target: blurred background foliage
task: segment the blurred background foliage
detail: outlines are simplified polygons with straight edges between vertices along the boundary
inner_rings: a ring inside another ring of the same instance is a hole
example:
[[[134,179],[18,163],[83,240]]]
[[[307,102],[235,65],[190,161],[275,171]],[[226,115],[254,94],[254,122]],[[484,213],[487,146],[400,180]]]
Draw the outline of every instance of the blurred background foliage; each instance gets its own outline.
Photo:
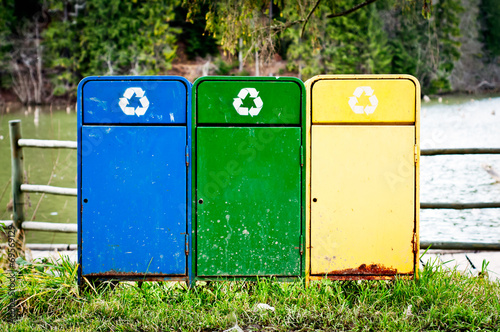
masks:
[[[75,101],[77,84],[84,77],[92,75],[184,75],[191,79],[208,74],[243,75],[293,75],[305,80],[316,74],[367,74],[402,73],[415,75],[421,82],[423,93],[432,94],[500,90],[500,2],[496,0],[390,0],[384,1],[364,0],[182,0],[0,0],[0,99],[10,95],[25,104],[46,104],[56,100]],[[189,71],[189,65],[198,69]]]

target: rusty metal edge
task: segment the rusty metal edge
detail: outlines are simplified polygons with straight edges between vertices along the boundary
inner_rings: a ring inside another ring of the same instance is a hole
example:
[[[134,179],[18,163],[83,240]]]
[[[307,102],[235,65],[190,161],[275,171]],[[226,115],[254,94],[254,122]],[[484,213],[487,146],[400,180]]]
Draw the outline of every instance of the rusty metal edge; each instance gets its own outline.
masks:
[[[329,280],[389,280],[402,279],[406,279],[410,280],[416,277],[412,274],[398,274],[394,275],[323,275],[325,276],[312,275],[308,278],[311,280],[315,280],[317,281],[326,279]]]

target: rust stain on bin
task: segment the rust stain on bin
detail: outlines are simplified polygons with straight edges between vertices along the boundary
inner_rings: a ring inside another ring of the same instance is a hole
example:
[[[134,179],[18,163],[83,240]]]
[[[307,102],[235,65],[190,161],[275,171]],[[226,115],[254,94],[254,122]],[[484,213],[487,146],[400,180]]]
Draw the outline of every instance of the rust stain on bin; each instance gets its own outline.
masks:
[[[363,275],[394,275],[397,274],[397,269],[377,264],[362,264],[357,268],[348,269],[332,271],[327,275],[362,275],[364,279],[369,277]]]
[[[414,275],[410,274],[399,274],[397,275],[377,275],[379,276],[371,275],[337,275],[315,276],[310,276],[310,280],[318,280],[316,281],[322,280],[326,278],[330,280],[348,281],[351,280],[394,280],[395,278],[409,280],[414,279]]]
[[[344,275],[340,276],[328,276],[328,279],[341,280],[388,280],[393,278],[390,276],[376,276],[368,275],[370,276],[364,275]]]

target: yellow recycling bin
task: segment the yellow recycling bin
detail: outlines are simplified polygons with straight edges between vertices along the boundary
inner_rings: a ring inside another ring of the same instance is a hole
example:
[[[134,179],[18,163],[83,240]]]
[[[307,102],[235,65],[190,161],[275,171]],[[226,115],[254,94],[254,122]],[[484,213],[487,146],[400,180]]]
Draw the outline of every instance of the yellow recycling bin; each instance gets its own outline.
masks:
[[[306,243],[306,281],[325,278],[346,280],[357,279],[391,279],[397,276],[410,277],[416,276],[419,256],[419,130],[420,88],[418,80],[408,75],[320,75],[312,78],[306,82],[307,102],[308,153],[306,157],[307,185],[306,201],[308,205]]]

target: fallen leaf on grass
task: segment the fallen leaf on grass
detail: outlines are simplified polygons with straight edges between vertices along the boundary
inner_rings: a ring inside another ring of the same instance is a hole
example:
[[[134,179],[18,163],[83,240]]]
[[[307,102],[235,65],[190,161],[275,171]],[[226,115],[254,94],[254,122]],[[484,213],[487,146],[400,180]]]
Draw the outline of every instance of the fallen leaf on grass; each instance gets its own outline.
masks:
[[[275,308],[264,303],[258,303],[260,304],[256,304],[255,309],[258,310],[270,310],[274,312],[275,310]]]
[[[410,317],[414,315],[413,314],[411,310],[412,309],[412,305],[409,305],[407,309],[405,311],[405,315],[406,317]]]

